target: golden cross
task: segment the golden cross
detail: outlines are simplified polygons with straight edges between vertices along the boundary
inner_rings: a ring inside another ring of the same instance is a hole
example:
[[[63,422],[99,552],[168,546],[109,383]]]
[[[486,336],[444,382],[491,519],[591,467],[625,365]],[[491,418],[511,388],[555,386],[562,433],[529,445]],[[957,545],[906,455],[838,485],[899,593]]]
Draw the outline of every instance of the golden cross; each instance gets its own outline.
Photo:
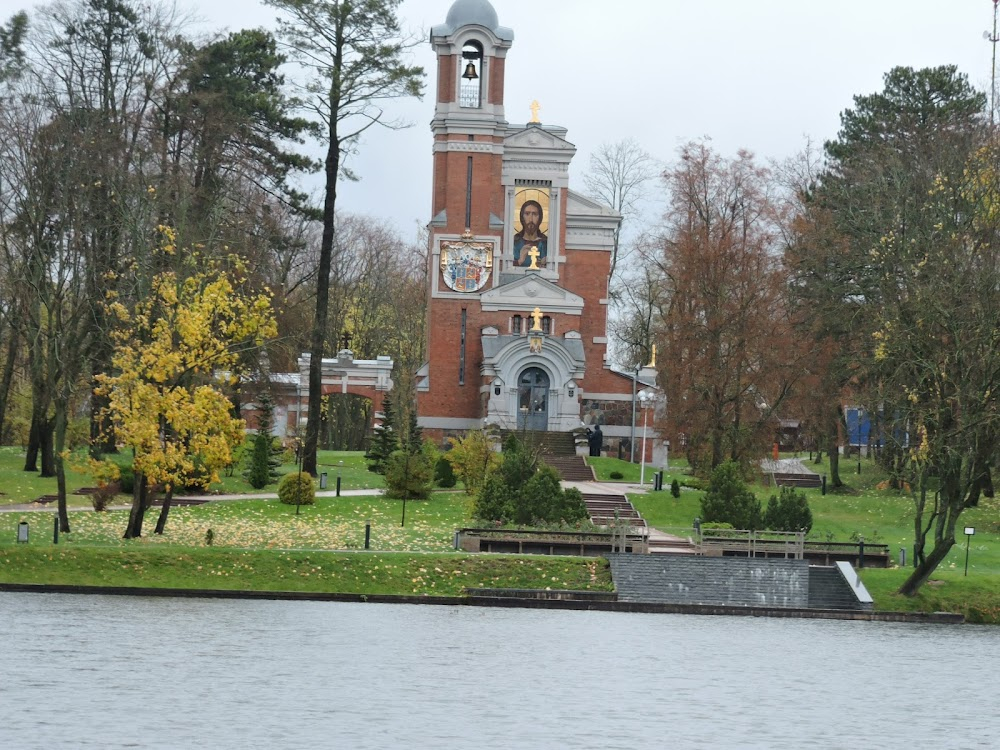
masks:
[[[541,108],[539,101],[535,100],[530,104],[530,109],[532,113],[532,119],[529,121],[532,123],[541,123],[539,116],[539,112]]]
[[[531,331],[542,331],[541,324],[542,313],[539,307],[536,307],[531,314],[531,317],[535,320]]]
[[[656,368],[656,346],[654,343],[652,346],[652,353],[651,360],[647,367],[652,368]]]
[[[531,259],[531,263],[528,270],[534,269],[538,270],[537,260],[540,255],[540,253],[537,248],[537,246],[532,246],[527,254]]]

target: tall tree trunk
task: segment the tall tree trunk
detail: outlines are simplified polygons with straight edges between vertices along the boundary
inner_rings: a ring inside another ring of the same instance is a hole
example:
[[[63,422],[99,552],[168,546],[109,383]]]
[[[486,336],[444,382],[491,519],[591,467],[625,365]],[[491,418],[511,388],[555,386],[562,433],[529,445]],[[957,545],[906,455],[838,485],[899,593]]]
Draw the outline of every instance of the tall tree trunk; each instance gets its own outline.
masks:
[[[844,486],[839,469],[839,428],[843,418],[843,409],[838,399],[834,410],[832,410],[830,423],[827,426],[829,438],[827,452],[829,457],[830,485],[834,490]]]
[[[317,280],[316,309],[311,339],[311,356],[309,374],[308,415],[303,460],[303,470],[313,476],[317,475],[317,456],[322,408],[322,359],[324,355],[328,321],[329,285],[332,262],[335,227],[335,213],[340,154],[339,142],[336,130],[336,118],[331,118],[329,146],[325,164],[326,189],[323,218],[323,230]]]
[[[54,446],[53,442],[54,438],[54,424],[52,419],[45,418],[40,425],[40,438],[39,447],[41,458],[41,466],[40,477],[50,478],[56,476],[55,455]]]
[[[173,487],[171,484],[166,491],[155,529],[155,534],[162,535],[165,529],[169,512],[171,507],[173,491]]]
[[[955,543],[954,538],[940,540],[926,557],[921,556],[922,558],[910,576],[901,586],[897,593],[906,596],[914,596],[920,588],[930,577],[939,565],[946,557]]]
[[[19,337],[16,330],[11,329],[2,378],[0,382],[0,444],[3,440],[8,402],[18,351]]]
[[[833,435],[830,439],[827,451],[829,462],[830,484],[831,488],[839,488],[844,486],[840,475],[839,462],[840,455],[837,437]]]
[[[142,528],[144,516],[146,508],[147,492],[147,480],[145,474],[137,473],[135,476],[132,505],[130,511],[128,523],[124,536],[125,539],[139,538],[142,534]]]
[[[63,454],[66,438],[68,418],[68,399],[66,395],[61,395],[55,402],[55,449],[54,454],[57,484],[57,498],[59,527],[61,532],[67,533],[71,531],[68,518],[66,478]]]
[[[35,414],[33,413],[29,430],[28,443],[23,471],[30,472],[38,472],[38,457],[40,442],[40,433],[38,421]]]

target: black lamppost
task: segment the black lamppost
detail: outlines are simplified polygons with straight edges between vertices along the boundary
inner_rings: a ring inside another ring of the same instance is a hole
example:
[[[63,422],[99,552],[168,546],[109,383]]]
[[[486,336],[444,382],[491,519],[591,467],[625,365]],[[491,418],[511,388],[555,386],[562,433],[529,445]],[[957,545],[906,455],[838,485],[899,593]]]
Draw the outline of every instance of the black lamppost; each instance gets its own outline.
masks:
[[[637,389],[637,381],[641,366],[641,361],[635,365],[632,382],[632,410],[630,440],[630,463],[634,463],[635,444],[636,434],[636,411]]]
[[[307,424],[307,420],[300,418],[298,424],[299,428],[297,432],[298,460],[298,476],[296,496],[296,516],[300,514],[301,497],[302,489],[302,471],[303,465],[304,443],[301,433]]]
[[[971,538],[975,533],[974,527],[966,527],[964,529],[967,539],[967,545],[965,563],[965,570],[964,574],[966,577],[968,572],[969,552]]]
[[[861,407],[857,407],[857,435],[858,457],[858,465],[857,472],[860,476],[862,472],[861,461],[861,425],[862,411]]]

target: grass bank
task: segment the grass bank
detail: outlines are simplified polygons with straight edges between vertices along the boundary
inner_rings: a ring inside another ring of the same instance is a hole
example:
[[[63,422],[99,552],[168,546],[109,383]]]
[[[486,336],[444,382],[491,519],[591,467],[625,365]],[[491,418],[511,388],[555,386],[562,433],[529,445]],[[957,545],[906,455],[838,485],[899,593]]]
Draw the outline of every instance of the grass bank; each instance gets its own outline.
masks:
[[[457,553],[435,554],[285,550],[248,550],[177,547],[162,545],[125,548],[95,547],[48,547],[25,545],[0,548],[0,581],[6,583],[130,587],[376,594],[461,596],[466,587],[485,587],[611,591],[610,573],[604,560],[592,558],[474,555]]]
[[[24,472],[25,452],[21,447],[5,446],[0,448],[0,505],[30,503],[45,495],[55,495],[57,490],[55,477],[42,478],[37,472]],[[367,462],[361,452],[329,451],[318,451],[318,473],[328,473],[328,489],[334,489],[337,477],[340,473],[342,489],[372,489],[384,487],[384,477],[367,470]],[[77,468],[67,471],[68,504],[72,507],[90,507],[91,502],[88,497],[73,494],[78,488],[94,486],[94,480],[85,469],[86,455],[83,450],[72,454],[70,463]],[[243,479],[241,467],[234,467],[229,477],[224,471],[219,481],[208,488],[209,494],[249,494],[276,493],[277,482],[260,489],[253,488]],[[284,474],[295,472],[299,468],[295,462],[288,462],[279,467],[278,472]],[[128,502],[130,498],[122,495],[119,501]]]
[[[271,500],[218,501],[198,506],[180,506],[172,508],[164,535],[152,534],[160,508],[154,507],[147,512],[144,538],[128,542],[121,538],[127,524],[128,511],[123,510],[98,513],[82,511],[70,514],[71,533],[60,535],[60,545],[81,546],[150,547],[162,545],[204,547],[207,533],[211,528],[214,546],[247,549],[292,549],[347,550],[363,548],[366,522],[371,522],[371,546],[380,551],[445,552],[452,549],[454,530],[465,525],[469,510],[468,498],[462,493],[436,493],[428,501],[409,501],[406,507],[406,526],[401,526],[402,502],[377,496],[329,498],[318,498],[315,505],[297,508]],[[52,512],[0,513],[0,549],[15,542],[17,524],[23,520],[30,524],[30,546],[52,547]]]

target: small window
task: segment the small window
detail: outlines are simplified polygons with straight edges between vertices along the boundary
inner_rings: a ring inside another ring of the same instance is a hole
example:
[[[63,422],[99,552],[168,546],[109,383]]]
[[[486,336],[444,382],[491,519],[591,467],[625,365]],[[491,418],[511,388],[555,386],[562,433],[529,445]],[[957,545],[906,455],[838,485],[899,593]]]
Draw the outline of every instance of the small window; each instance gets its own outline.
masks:
[[[511,330],[512,334],[516,335],[520,335],[522,332],[522,317],[519,315],[514,315],[511,320]]]
[[[474,41],[469,41],[463,47],[461,59],[461,74],[459,92],[459,102],[461,107],[474,108],[479,108],[481,104],[483,65],[483,53],[481,45]]]
[[[551,317],[547,316],[543,316],[541,322],[542,332],[546,334],[551,334],[552,330],[552,321]]]

